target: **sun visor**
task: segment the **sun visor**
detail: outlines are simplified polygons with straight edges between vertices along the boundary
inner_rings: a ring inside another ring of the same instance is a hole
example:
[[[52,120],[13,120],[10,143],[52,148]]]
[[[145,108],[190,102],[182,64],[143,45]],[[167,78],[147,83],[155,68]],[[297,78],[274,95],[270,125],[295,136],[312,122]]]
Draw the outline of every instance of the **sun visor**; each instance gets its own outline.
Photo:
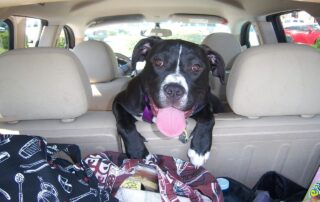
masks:
[[[213,15],[207,15],[195,14],[191,14],[177,13],[170,16],[170,19],[177,22],[191,23],[202,24],[215,24],[219,23],[222,24],[226,24],[229,22],[224,18],[219,16]]]
[[[126,15],[112,16],[100,17],[93,20],[88,23],[88,27],[93,27],[105,25],[109,25],[112,24],[126,22],[124,23],[133,22],[141,22],[145,20],[145,19],[144,15],[138,14],[134,14],[132,15]]]

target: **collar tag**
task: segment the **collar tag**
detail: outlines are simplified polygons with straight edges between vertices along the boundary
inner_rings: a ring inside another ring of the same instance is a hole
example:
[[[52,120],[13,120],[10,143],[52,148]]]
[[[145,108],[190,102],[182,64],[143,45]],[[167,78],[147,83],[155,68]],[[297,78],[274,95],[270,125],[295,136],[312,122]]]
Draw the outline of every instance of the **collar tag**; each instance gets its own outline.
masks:
[[[185,144],[189,141],[190,137],[186,129],[185,129],[183,133],[179,136],[179,140],[184,144]]]

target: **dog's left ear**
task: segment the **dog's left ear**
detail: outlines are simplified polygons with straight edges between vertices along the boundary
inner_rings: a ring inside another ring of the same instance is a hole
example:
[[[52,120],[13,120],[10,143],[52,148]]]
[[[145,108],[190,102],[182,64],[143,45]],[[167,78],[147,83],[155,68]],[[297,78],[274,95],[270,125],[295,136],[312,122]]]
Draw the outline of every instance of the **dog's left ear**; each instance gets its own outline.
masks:
[[[147,55],[150,51],[152,49],[153,45],[161,41],[162,40],[160,37],[154,36],[149,37],[144,39],[141,39],[135,46],[133,50],[132,58],[131,63],[132,65],[132,69],[135,70],[137,62],[145,61]]]
[[[205,45],[200,45],[201,47],[205,52],[208,58],[213,76],[215,76],[219,78],[221,83],[224,84],[225,84],[225,64],[223,59],[221,55],[214,51],[209,47]]]

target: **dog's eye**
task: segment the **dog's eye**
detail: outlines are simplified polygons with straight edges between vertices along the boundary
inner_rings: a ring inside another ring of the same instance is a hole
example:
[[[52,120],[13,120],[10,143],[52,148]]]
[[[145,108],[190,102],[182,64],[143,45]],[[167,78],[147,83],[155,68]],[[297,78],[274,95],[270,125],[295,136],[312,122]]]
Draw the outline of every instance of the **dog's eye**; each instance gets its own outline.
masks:
[[[155,67],[159,68],[163,67],[164,63],[162,59],[156,57],[156,58],[153,59],[153,63]]]
[[[192,72],[197,72],[201,71],[202,68],[201,67],[199,64],[193,64],[191,68]]]

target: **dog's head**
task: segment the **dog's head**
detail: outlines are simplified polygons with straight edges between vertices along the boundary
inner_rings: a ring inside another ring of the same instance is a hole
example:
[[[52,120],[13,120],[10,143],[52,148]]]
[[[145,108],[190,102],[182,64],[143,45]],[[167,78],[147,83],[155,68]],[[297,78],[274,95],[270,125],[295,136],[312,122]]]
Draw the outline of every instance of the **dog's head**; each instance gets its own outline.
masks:
[[[174,107],[179,110],[187,112],[192,110],[195,105],[203,103],[209,90],[209,74],[211,70],[213,75],[219,77],[221,82],[224,83],[224,61],[220,55],[208,47],[181,40],[162,40],[157,37],[149,37],[138,42],[134,49],[132,59],[132,67],[135,68],[138,61],[146,61],[145,67],[141,73],[142,82],[147,93],[150,99],[154,104],[156,108]]]

